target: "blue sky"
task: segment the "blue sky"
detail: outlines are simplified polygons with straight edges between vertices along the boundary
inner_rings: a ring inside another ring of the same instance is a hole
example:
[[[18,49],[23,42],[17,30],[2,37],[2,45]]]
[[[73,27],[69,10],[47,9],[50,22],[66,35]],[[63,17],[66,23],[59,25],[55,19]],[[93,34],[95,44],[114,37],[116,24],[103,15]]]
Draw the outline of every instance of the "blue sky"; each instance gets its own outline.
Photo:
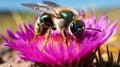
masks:
[[[85,9],[83,8],[90,10],[88,9],[93,9],[94,7],[101,10],[102,9],[107,9],[111,8],[120,7],[120,0],[48,0],[54,2],[62,6],[66,6],[75,8],[76,9],[82,9],[80,10]],[[0,0],[0,11],[13,10],[30,10],[27,8],[22,6],[21,4],[24,3],[42,3],[42,0]]]

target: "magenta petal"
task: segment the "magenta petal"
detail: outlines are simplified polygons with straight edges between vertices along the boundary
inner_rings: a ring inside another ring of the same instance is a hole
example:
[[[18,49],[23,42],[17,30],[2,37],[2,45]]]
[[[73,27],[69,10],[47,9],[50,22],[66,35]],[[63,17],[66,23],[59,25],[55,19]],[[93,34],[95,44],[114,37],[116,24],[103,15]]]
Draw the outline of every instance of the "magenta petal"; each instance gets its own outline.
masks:
[[[61,55],[61,59],[60,57],[61,61],[65,61],[67,56],[66,55],[66,50],[62,43],[60,43],[59,47],[59,51]]]
[[[77,50],[76,52],[75,47],[72,42],[71,43],[68,49],[68,55],[72,60],[76,58],[77,54]]]
[[[8,27],[7,32],[10,38],[11,37],[13,39],[18,39],[11,31]]]

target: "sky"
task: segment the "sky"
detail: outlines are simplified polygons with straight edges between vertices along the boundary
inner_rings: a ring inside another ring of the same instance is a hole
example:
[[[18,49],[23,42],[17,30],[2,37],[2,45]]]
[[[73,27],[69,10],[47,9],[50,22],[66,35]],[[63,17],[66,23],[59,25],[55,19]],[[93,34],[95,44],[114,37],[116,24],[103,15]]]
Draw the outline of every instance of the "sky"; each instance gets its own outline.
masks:
[[[77,9],[82,9],[80,10],[85,9],[91,10],[94,9],[99,9],[99,10],[112,8],[119,7],[120,7],[120,0],[48,0],[54,2],[62,6],[71,7]],[[42,3],[42,0],[0,0],[0,11],[4,11],[15,10],[31,10],[21,5],[23,3]]]

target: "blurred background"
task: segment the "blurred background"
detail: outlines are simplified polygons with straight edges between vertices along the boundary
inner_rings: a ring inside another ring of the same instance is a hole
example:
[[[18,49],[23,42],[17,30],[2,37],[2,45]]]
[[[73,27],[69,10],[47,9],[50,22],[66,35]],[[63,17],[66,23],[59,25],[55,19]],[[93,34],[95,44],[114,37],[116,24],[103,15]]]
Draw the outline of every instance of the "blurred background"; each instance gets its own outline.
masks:
[[[118,54],[118,52],[120,49],[120,30],[119,32],[120,26],[120,0],[110,0],[112,1],[104,0],[78,0],[80,1],[76,0],[48,0],[54,2],[62,6],[71,7],[77,10],[77,11],[81,11],[84,10],[88,12],[94,12],[95,16],[97,16],[97,18],[101,16],[103,12],[104,13],[109,16],[110,22],[113,22],[116,18],[118,21],[118,31],[115,35],[115,36],[110,39],[106,44],[107,46],[108,44],[110,49],[113,53],[114,51],[114,55]],[[7,36],[6,31],[7,28],[11,28],[11,29],[15,34],[15,31],[19,29],[19,27],[18,29],[19,24],[23,23],[27,24],[32,21],[33,25],[35,22],[35,17],[38,16],[39,16],[39,12],[25,7],[20,4],[25,3],[42,3],[42,0],[0,0],[0,34],[3,34]],[[4,43],[3,42],[3,39],[0,38],[0,44]],[[103,45],[103,54],[104,52],[105,47]]]

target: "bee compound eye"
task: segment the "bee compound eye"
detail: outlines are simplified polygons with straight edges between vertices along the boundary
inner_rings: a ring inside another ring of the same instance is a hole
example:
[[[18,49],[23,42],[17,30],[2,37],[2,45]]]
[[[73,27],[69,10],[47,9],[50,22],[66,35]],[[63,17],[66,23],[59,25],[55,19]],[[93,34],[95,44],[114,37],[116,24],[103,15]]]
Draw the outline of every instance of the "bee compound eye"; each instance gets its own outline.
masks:
[[[85,25],[83,21],[81,20],[79,21],[72,21],[70,25],[70,30],[73,35],[78,34],[76,33],[82,34],[84,31]]]

